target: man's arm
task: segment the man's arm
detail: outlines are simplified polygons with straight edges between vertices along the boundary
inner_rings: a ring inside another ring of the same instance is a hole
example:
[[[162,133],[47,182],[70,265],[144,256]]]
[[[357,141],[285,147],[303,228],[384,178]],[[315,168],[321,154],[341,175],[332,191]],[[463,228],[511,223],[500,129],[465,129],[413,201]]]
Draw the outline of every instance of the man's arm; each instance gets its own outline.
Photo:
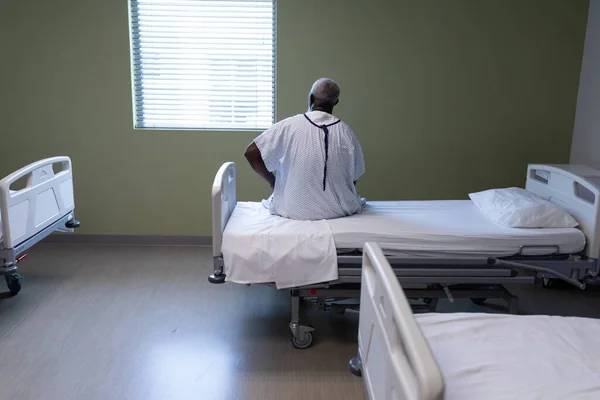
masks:
[[[260,151],[253,141],[247,148],[244,154],[249,163],[254,171],[266,181],[267,181],[272,188],[274,188],[276,179],[274,174],[268,170],[265,164]]]
[[[356,187],[358,181],[362,176],[365,172],[365,162],[363,153],[362,148],[355,135],[354,137],[355,142],[354,147],[355,147],[354,162],[354,186]]]

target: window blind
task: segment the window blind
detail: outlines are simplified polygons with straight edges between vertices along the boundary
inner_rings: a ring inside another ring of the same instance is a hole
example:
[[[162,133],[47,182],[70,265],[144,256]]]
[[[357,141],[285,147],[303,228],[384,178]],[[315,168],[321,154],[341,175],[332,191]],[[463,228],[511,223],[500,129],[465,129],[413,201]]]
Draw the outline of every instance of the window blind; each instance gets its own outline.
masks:
[[[135,128],[157,129],[259,130],[271,126],[274,120],[274,78],[275,6],[273,0],[151,0],[130,0],[131,40]]]

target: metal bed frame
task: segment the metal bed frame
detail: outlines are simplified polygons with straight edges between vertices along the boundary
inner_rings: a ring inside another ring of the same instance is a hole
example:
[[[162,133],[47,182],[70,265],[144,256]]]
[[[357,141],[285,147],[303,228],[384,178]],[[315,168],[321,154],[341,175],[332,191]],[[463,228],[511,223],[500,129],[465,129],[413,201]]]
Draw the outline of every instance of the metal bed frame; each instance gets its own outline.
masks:
[[[545,286],[551,286],[556,279],[569,283],[584,291],[588,283],[596,283],[600,270],[598,259],[600,251],[600,171],[578,166],[529,165],[526,189],[544,197],[558,201],[578,220],[587,240],[586,249],[580,254],[554,254],[547,256],[524,256],[526,247],[522,248],[520,254],[504,258],[490,257],[455,259],[386,257],[392,268],[394,274],[403,286],[407,297],[424,300],[424,305],[415,309],[434,310],[439,298],[469,298],[478,305],[490,298],[503,298],[508,304],[508,312],[518,313],[518,298],[510,293],[504,286],[511,284],[534,284],[540,282]],[[363,257],[362,250],[356,250],[352,253],[338,253],[338,280],[290,289],[291,297],[291,320],[289,325],[294,346],[298,348],[307,348],[312,345],[315,326],[300,324],[300,302],[302,298],[316,298],[319,305],[328,304],[327,298],[339,299],[360,298],[361,268]],[[215,178],[212,190],[214,272],[207,277],[210,283],[220,284],[225,282],[224,265],[221,249],[223,232],[236,205],[236,171],[234,163],[226,163],[219,170]],[[560,195],[566,186],[576,188],[575,183],[587,190]]]
[[[69,157],[62,156],[44,159],[33,163],[9,175],[0,181],[0,210],[2,222],[2,235],[0,253],[0,276],[4,276],[11,295],[17,295],[21,289],[21,276],[18,272],[18,263],[27,257],[25,251],[39,242],[55,231],[72,231],[80,226],[80,222],[74,217],[74,202],[71,161]],[[11,186],[22,179],[26,181],[25,187],[17,190],[11,190]],[[59,166],[59,171],[55,173],[54,168],[55,164]]]

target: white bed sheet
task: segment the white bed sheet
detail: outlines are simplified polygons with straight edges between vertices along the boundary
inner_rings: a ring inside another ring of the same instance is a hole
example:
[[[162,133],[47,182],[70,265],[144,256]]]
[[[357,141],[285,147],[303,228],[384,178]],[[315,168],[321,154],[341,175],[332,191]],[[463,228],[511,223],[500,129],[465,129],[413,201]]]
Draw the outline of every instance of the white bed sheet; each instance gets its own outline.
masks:
[[[222,249],[226,281],[245,284],[252,283],[275,283],[278,289],[307,285],[336,280],[338,276],[337,257],[333,236],[326,221],[297,221],[272,215],[259,203],[249,203],[239,202],[229,220],[223,235]]]
[[[561,254],[580,252],[585,246],[585,235],[578,229],[519,229],[505,227],[494,223],[485,218],[470,200],[444,200],[442,201],[408,201],[368,202],[361,213],[353,216],[327,221],[334,236],[337,249],[362,249],[365,242],[377,242],[386,253],[393,254],[397,252],[416,256],[437,253],[445,255],[457,255],[510,256],[519,253],[522,246],[543,246],[534,248],[528,248],[523,254],[532,255],[553,254],[556,248],[544,246],[559,246]]]
[[[485,400],[514,399],[527,400],[600,399],[600,320],[583,318],[548,316],[523,316],[471,313],[452,313],[448,314],[419,314],[415,317],[427,339],[446,381],[446,400]]]

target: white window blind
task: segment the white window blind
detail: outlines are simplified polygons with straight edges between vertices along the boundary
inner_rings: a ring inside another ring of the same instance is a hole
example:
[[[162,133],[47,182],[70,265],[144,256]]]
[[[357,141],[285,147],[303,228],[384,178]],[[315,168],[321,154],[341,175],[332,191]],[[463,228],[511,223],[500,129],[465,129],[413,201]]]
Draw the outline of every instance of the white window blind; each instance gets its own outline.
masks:
[[[149,129],[188,129],[259,130],[271,126],[274,120],[274,81],[275,9],[274,0],[151,0],[130,0],[131,36],[135,127]]]

